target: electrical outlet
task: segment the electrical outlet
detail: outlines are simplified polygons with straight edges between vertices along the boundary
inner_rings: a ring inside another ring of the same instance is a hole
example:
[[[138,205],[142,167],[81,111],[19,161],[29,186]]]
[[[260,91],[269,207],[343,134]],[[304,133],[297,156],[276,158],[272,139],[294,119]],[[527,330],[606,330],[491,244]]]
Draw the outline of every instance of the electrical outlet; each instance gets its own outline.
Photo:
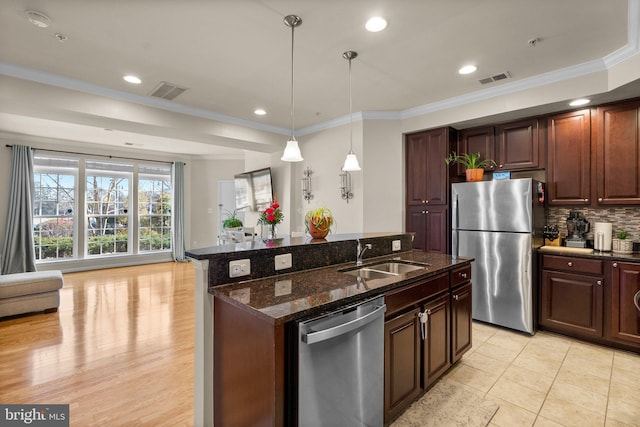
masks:
[[[292,255],[289,253],[285,254],[277,255],[275,257],[275,270],[280,270],[290,268],[292,267]]]
[[[251,271],[250,263],[250,259],[242,259],[238,260],[230,261],[229,266],[229,277],[231,278],[249,275]]]
[[[275,297],[280,296],[287,295],[291,293],[292,284],[292,280],[282,280],[280,281],[276,281],[275,286]]]
[[[392,243],[392,251],[397,251],[401,250],[401,241],[399,240],[393,240]]]

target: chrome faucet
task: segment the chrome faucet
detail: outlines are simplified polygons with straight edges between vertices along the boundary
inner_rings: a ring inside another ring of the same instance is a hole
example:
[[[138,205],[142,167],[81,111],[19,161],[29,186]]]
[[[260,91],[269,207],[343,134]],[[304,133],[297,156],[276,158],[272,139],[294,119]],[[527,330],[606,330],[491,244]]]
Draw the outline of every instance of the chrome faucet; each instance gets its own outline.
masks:
[[[370,244],[365,244],[363,248],[360,241],[361,240],[357,239],[357,250],[356,265],[362,265],[362,257],[364,253],[367,249],[372,249],[372,245]]]

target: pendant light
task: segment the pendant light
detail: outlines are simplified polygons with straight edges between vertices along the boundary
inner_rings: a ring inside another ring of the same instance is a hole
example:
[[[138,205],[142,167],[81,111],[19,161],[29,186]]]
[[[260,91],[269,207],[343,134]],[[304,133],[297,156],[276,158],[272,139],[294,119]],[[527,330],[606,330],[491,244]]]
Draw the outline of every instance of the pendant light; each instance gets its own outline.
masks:
[[[291,28],[291,134],[286,146],[281,160],[289,162],[298,162],[303,161],[299,147],[294,135],[294,29],[302,23],[301,17],[294,15],[289,15],[284,18],[285,25]]]
[[[351,61],[357,57],[357,52],[353,51],[344,52],[342,56],[349,61],[349,101],[350,123],[350,150],[346,157],[342,170],[346,172],[362,170],[355,154],[353,151],[353,132],[352,99],[352,94]]]

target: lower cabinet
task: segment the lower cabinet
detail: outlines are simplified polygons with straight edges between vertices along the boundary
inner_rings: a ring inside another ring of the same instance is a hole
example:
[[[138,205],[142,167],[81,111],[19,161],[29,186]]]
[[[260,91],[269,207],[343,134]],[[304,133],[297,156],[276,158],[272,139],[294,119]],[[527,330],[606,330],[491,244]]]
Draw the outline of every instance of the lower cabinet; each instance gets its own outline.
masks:
[[[385,425],[389,424],[398,416],[419,396],[434,384],[471,346],[471,267],[467,264],[466,266],[405,287],[385,294],[387,309],[385,324],[385,380],[384,413]]]
[[[635,307],[634,296],[640,289],[640,264],[590,258],[569,257],[550,255],[542,255],[542,265],[540,303],[540,326],[545,329],[607,345],[612,345],[640,352],[640,311]]]
[[[472,288],[471,283],[467,282],[466,284],[452,290],[451,301],[452,322],[451,327],[451,360],[452,364],[458,361],[472,346]]]
[[[608,338],[619,343],[636,345],[640,348],[640,310],[634,305],[634,297],[636,293],[640,292],[640,264],[621,262],[610,262],[610,268],[607,269],[609,273],[610,281],[611,300],[610,323]]]

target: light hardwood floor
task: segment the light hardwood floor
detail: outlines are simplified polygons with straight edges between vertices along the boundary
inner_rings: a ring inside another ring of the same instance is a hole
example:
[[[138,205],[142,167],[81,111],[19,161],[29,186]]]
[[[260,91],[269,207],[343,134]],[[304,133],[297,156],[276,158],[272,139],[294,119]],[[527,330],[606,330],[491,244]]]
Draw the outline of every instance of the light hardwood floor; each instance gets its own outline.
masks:
[[[152,265],[65,274],[59,312],[0,319],[0,402],[31,404],[70,404],[70,426],[193,426],[194,302],[194,269],[190,263],[163,263]]]

